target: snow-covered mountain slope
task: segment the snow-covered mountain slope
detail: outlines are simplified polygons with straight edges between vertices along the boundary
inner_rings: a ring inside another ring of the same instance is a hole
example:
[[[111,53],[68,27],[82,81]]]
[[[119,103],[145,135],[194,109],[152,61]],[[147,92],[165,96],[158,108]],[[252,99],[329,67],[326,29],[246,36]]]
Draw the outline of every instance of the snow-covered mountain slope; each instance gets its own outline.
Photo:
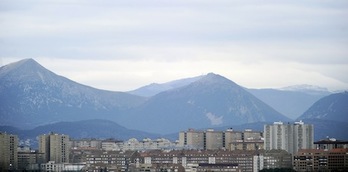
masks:
[[[60,121],[71,121],[85,119],[103,118],[106,119],[115,119],[115,116],[122,111],[138,105],[144,102],[145,98],[121,92],[114,92],[97,89],[77,83],[66,78],[55,74],[42,66],[32,59],[26,59],[18,62],[7,65],[0,68],[0,125],[9,125],[21,128],[30,128],[39,125]]]

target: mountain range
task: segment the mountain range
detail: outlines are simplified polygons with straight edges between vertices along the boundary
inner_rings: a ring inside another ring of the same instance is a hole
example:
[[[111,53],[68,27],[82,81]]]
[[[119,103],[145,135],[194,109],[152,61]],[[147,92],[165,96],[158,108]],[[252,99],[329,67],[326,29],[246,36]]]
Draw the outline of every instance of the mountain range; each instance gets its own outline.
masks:
[[[40,125],[45,127],[41,131],[55,130],[54,125],[58,125],[57,129],[67,128],[71,125],[80,127],[87,126],[93,127],[94,131],[86,130],[85,134],[77,134],[80,128],[72,128],[66,131],[77,137],[82,135],[91,136],[99,135],[112,137],[131,136],[160,136],[157,134],[164,134],[173,133],[190,128],[221,128],[259,123],[270,123],[276,121],[291,121],[297,117],[309,121],[320,120],[320,126],[324,126],[326,121],[330,121],[330,126],[336,121],[331,119],[333,113],[327,113],[326,118],[320,119],[313,117],[299,116],[318,100],[330,94],[327,90],[321,90],[319,94],[312,94],[306,90],[296,91],[297,88],[279,90],[269,89],[247,89],[222,76],[212,73],[206,75],[178,80],[162,84],[151,84],[129,92],[106,91],[80,84],[49,71],[32,59],[25,59],[0,68],[0,125],[2,130],[9,131],[29,131],[34,132]],[[107,121],[114,126],[118,125],[123,129],[112,129],[113,133],[105,134],[104,130],[112,130],[103,128]],[[341,106],[330,106],[320,105],[319,107],[341,108],[348,104],[346,99],[339,99]],[[336,110],[343,113],[335,115],[348,117],[346,111]],[[96,121],[96,125],[92,125],[94,120]],[[94,119],[103,119],[98,122]],[[85,121],[82,125],[79,121]],[[344,123],[336,126],[344,126]],[[291,107],[296,110],[292,111]],[[58,130],[64,132],[66,130]]]
[[[301,115],[311,106],[318,100],[323,97],[333,93],[324,88],[320,87],[311,85],[303,85],[297,85],[276,89],[267,88],[263,89],[256,89],[244,88],[249,92],[259,99],[267,104],[279,112],[292,119],[296,119]],[[162,92],[181,87],[186,86],[198,80],[204,76],[204,75],[196,77],[181,79],[164,83],[163,84],[153,83],[128,92],[135,95],[147,97],[150,97]]]

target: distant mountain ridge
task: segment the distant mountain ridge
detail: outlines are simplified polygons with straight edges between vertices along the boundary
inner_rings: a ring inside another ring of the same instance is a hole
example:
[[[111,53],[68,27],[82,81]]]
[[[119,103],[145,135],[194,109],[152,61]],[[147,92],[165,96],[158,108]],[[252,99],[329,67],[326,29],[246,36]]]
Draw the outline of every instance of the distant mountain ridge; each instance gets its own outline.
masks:
[[[129,91],[128,93],[140,96],[149,97],[153,96],[161,92],[166,91],[188,85],[189,84],[198,80],[205,76],[201,75],[203,76],[199,76],[190,78],[181,79],[168,82],[162,84],[154,83],[144,86],[132,91]]]
[[[332,94],[323,98],[319,100],[298,118],[298,120],[303,120],[305,119],[310,120],[312,119],[329,120],[341,122],[343,121],[348,122],[348,92],[341,92],[343,93],[338,93]]]
[[[317,86],[309,85],[297,85],[276,89],[252,89],[244,88],[249,92],[264,102],[269,105],[274,109],[292,119],[296,119],[308,109],[312,105],[319,99],[332,93],[325,88]],[[203,77],[203,75],[197,77],[181,79],[161,84],[155,83],[141,87],[135,90],[127,92],[132,94],[141,96],[150,97],[162,92],[181,87],[186,86],[199,79]]]
[[[57,122],[64,120],[72,121],[76,120],[97,118],[110,119],[115,115],[123,110],[131,108],[144,102],[145,98],[121,92],[114,92],[101,90],[80,84],[58,75],[46,69],[32,59],[26,59],[21,61],[4,66],[0,68],[0,125],[9,125],[22,128],[29,128],[40,125]]]
[[[308,88],[304,90],[299,90],[294,88],[289,90],[285,89],[246,89],[251,93],[261,100],[269,105],[281,113],[292,119],[296,119],[301,115],[311,106],[317,101],[321,98],[331,94],[331,92],[325,91],[318,91]]]

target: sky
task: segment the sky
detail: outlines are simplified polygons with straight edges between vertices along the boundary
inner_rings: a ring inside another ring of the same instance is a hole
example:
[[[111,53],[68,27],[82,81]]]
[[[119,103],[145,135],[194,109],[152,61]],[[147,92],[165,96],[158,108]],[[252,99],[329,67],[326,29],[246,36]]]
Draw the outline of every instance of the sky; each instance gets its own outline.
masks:
[[[310,0],[306,1],[278,0],[116,0],[0,0],[0,66],[26,58],[32,58],[51,71],[83,84],[102,89],[118,91],[128,91],[152,83],[162,83],[178,79],[203,75],[211,72],[222,75],[242,86],[250,88],[277,88],[302,84],[315,85],[333,90],[348,90],[348,0]]]

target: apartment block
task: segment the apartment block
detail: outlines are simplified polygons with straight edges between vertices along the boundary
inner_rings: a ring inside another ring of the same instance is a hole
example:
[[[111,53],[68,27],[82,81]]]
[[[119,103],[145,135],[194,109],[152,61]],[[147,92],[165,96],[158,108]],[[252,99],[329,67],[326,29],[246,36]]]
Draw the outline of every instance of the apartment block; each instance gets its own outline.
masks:
[[[324,149],[303,149],[298,151],[294,156],[293,168],[297,171],[301,172],[310,171],[348,171],[348,149],[344,148],[340,148],[336,149],[332,149],[330,150]]]
[[[263,133],[258,131],[247,130],[243,131],[233,131],[232,129],[228,129],[225,131],[214,131],[213,129],[209,129],[205,131],[196,131],[192,129],[187,130],[189,131],[183,131],[179,133],[179,147],[187,149],[215,150],[221,149],[236,150],[255,150],[263,148]]]
[[[130,165],[140,161],[141,160],[137,159],[138,155],[137,151],[124,151],[126,152],[120,151],[93,151],[93,153],[91,154],[86,155],[86,170],[91,171],[98,171],[102,170],[113,171],[126,171],[128,170]]]
[[[27,170],[29,169],[31,164],[39,164],[44,163],[44,153],[40,153],[37,151],[32,150],[28,150],[26,151],[18,151],[18,169],[21,170]]]
[[[278,149],[285,150],[290,153],[294,154],[300,149],[311,149],[315,146],[313,145],[314,137],[314,130],[313,125],[309,124],[304,124],[302,121],[291,124],[289,123],[285,124],[282,122],[274,122],[274,124],[268,124],[264,126],[264,141],[265,145],[264,145],[266,150]]]
[[[321,140],[314,142],[315,147],[314,145],[314,147],[317,149],[324,149],[328,150],[342,148],[348,148],[348,141],[340,140],[338,140],[334,138],[328,138],[326,139]]]
[[[70,141],[71,143],[71,148],[78,149],[101,149],[102,147],[102,140],[94,139],[74,139]]]
[[[206,134],[202,131],[196,131],[193,129],[189,129],[188,131],[182,132],[179,133],[179,145],[186,148],[191,149],[204,149],[204,136]]]
[[[6,133],[0,132],[0,171],[5,171],[18,168],[18,156],[17,151],[18,143],[18,139],[17,135],[8,134]]]
[[[211,170],[216,170],[217,167],[229,168],[233,171],[256,172],[265,168],[292,168],[292,155],[283,150],[261,151],[244,151],[240,150],[236,151],[220,150],[173,150],[171,151],[149,151],[141,152],[139,160],[143,164],[148,166],[152,165],[161,166],[161,165],[168,166],[168,164],[175,164],[183,166],[186,170],[191,171],[197,171],[198,168],[202,169]],[[211,166],[200,167],[199,168],[200,164],[211,164]],[[233,163],[233,168],[231,166]]]
[[[70,144],[69,137],[68,135],[54,133],[50,133],[48,134],[40,135],[39,138],[39,151],[40,153],[44,153],[44,158],[45,162],[53,161],[56,163],[68,163],[69,161]]]

